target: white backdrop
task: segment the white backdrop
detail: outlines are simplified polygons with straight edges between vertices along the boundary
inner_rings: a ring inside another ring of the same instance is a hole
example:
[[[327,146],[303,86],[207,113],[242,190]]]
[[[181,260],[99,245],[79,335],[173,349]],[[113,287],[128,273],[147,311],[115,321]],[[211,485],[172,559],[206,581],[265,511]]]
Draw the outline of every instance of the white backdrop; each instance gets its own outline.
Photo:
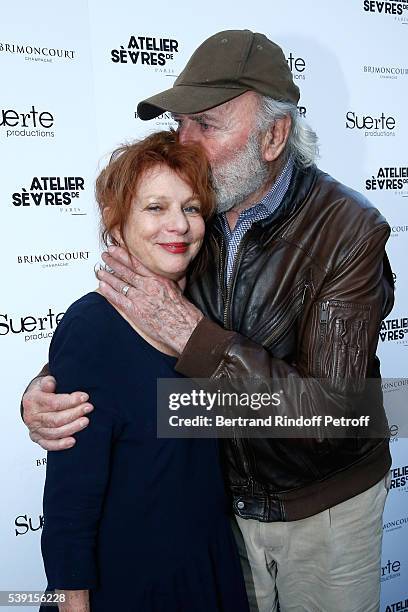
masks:
[[[407,91],[408,79],[408,4],[400,1],[344,0],[340,3],[318,0],[281,2],[257,0],[237,6],[236,2],[209,0],[191,15],[191,4],[183,0],[174,5],[158,0],[147,10],[131,0],[105,1],[75,0],[57,5],[49,0],[23,2],[3,5],[0,26],[0,154],[0,199],[2,283],[0,302],[0,364],[4,431],[0,454],[2,497],[0,512],[0,590],[42,589],[46,584],[40,551],[45,453],[30,441],[19,416],[19,399],[26,384],[46,360],[49,341],[60,315],[75,298],[96,287],[92,269],[99,254],[93,185],[98,166],[117,144],[173,124],[167,115],[147,123],[136,118],[137,101],[170,86],[197,45],[218,30],[247,28],[264,33],[282,46],[301,92],[300,109],[322,139],[320,167],[369,197],[393,226],[388,251],[396,277],[397,299],[393,312],[383,327],[379,349],[384,377],[407,377],[408,327],[407,265],[408,225]],[[399,422],[392,422],[393,479],[384,519],[382,606],[383,611],[408,610],[408,446]],[[171,58],[144,49],[142,37],[173,40]],[[385,395],[387,403],[403,397],[404,385],[388,385]]]

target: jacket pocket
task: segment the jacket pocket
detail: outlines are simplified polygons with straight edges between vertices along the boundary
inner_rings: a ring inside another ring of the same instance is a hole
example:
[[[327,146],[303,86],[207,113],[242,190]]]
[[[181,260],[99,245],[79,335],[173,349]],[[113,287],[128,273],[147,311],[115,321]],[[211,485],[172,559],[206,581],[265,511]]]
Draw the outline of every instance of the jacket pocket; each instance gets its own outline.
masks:
[[[275,356],[279,356],[276,351],[289,332],[295,330],[296,322],[303,308],[306,294],[309,288],[309,284],[303,280],[296,284],[292,292],[288,293],[276,308],[276,310],[266,323],[264,323],[256,330],[252,332],[251,337],[253,340],[263,345],[265,349],[269,350],[273,347],[275,352]]]
[[[354,393],[360,393],[364,387],[368,361],[368,326],[370,318],[370,305],[331,300],[324,302],[316,303],[317,329],[317,340],[313,345],[311,360],[313,364],[313,374],[318,378],[327,379],[334,390],[341,393],[349,392]]]

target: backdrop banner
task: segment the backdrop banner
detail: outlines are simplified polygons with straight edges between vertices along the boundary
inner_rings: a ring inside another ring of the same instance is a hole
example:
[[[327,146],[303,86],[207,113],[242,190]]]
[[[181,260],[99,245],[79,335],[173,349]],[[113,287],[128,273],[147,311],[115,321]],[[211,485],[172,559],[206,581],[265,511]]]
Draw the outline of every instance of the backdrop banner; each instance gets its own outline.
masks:
[[[39,546],[43,523],[42,498],[47,453],[31,441],[19,414],[19,400],[27,383],[46,362],[51,336],[70,303],[97,286],[93,268],[100,258],[97,211],[94,196],[94,179],[110,152],[120,144],[175,125],[168,112],[146,123],[137,118],[137,102],[171,86],[192,52],[205,38],[220,30],[246,28],[263,33],[282,46],[300,93],[299,111],[319,134],[321,148],[320,168],[368,197],[387,219],[393,230],[387,248],[396,281],[396,305],[381,329],[378,352],[382,363],[385,402],[394,405],[407,391],[408,319],[408,268],[404,257],[408,244],[408,117],[406,110],[408,79],[408,3],[399,1],[346,0],[334,4],[325,0],[253,1],[247,5],[209,0],[193,14],[190,3],[183,0],[174,6],[162,0],[147,9],[132,1],[72,0],[57,7],[49,0],[33,3],[23,0],[19,9],[12,2],[2,5],[0,37],[0,148],[1,256],[3,280],[0,302],[0,370],[2,374],[3,438],[0,450],[2,497],[0,512],[0,590],[41,590],[47,585]],[[398,416],[391,424],[393,461],[391,487],[385,509],[382,566],[382,612],[408,610],[408,442],[402,435]],[[132,517],[122,517],[133,530]]]

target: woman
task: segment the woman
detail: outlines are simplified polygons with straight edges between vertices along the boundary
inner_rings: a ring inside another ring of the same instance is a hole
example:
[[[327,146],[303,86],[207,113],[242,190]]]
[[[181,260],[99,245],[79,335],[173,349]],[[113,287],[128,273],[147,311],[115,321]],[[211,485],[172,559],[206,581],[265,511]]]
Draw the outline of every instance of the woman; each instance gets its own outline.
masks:
[[[174,369],[176,359],[167,350],[136,329],[99,293],[93,291],[72,304],[55,332],[50,348],[50,371],[57,379],[59,393],[80,388],[87,392],[95,408],[88,427],[77,435],[76,445],[70,450],[48,453],[44,503],[45,524],[42,537],[42,548],[49,589],[56,589],[66,600],[58,606],[62,612],[102,611],[177,612],[248,611],[238,556],[231,532],[215,440],[156,439],[156,379],[178,377]],[[212,215],[213,205],[207,162],[197,145],[179,145],[175,133],[163,132],[117,150],[97,180],[97,196],[102,218],[102,235],[105,241],[123,245],[151,271],[174,280],[184,287],[187,268],[199,251],[204,238],[205,220]]]

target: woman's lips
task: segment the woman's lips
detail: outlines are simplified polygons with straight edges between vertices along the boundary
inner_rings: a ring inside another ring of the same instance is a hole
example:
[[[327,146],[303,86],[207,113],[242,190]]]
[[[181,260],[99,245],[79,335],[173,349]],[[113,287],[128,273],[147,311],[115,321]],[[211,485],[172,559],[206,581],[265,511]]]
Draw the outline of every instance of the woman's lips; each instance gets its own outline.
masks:
[[[187,251],[189,244],[184,242],[180,242],[178,243],[159,243],[159,245],[169,252],[175,254],[185,253]]]

